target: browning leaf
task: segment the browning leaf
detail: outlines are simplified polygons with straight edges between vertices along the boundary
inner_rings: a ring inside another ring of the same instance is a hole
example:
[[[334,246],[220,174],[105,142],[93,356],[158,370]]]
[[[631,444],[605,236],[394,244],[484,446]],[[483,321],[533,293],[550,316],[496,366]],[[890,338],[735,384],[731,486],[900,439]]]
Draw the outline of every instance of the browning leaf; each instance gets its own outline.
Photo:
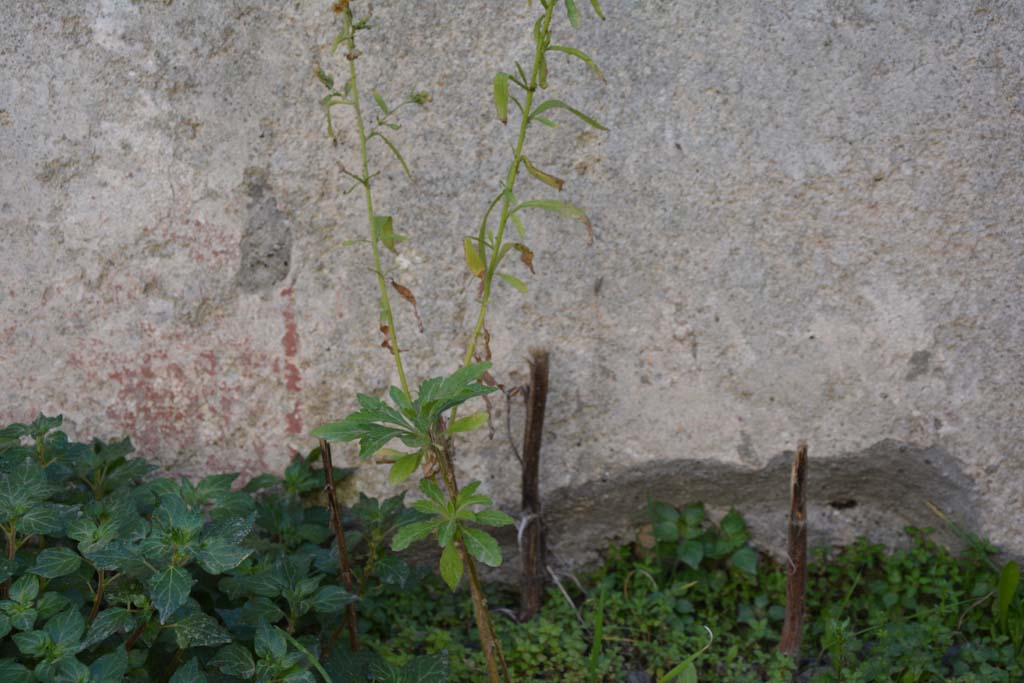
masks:
[[[520,259],[528,268],[532,274],[535,274],[533,263],[534,254],[531,250],[521,243],[513,243],[512,245],[520,254]]]
[[[416,298],[410,289],[402,285],[393,279],[391,279],[390,282],[393,288],[397,291],[400,296],[412,305],[414,313],[418,326],[420,332],[423,333],[425,328],[419,313]]]

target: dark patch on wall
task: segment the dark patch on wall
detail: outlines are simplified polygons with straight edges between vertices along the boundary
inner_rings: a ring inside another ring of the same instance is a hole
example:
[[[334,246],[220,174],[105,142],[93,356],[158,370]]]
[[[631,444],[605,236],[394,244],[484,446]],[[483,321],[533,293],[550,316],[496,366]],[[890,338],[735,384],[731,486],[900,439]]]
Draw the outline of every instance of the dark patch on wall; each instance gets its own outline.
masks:
[[[927,373],[929,369],[931,353],[926,350],[913,352],[909,362],[909,369],[905,379],[911,381]]]
[[[290,268],[292,245],[292,224],[289,215],[280,209],[269,185],[269,174],[265,169],[247,168],[243,181],[243,187],[250,200],[247,207],[247,222],[240,243],[241,261],[236,277],[237,286],[245,291],[256,292],[273,286],[286,278]]]

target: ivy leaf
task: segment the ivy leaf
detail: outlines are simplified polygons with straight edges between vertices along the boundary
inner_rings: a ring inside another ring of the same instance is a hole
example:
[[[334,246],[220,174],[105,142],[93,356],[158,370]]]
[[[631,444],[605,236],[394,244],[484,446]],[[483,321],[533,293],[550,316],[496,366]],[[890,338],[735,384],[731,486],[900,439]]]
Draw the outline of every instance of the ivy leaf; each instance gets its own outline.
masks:
[[[169,680],[168,683],[207,683],[208,680],[205,674],[199,668],[198,660],[194,658],[187,662],[184,666],[180,667]]]
[[[181,567],[169,566],[148,579],[149,593],[154,606],[158,609],[161,624],[166,623],[167,619],[188,599],[191,588],[195,581],[187,570]]]
[[[62,547],[53,547],[45,549],[37,556],[35,565],[30,571],[49,580],[70,574],[77,570],[81,563],[81,557],[70,548]]]
[[[392,539],[391,547],[393,551],[397,552],[405,549],[414,542],[425,538],[433,532],[443,521],[435,519],[421,522],[417,522],[401,527]]]
[[[532,111],[530,116],[531,120],[552,109],[563,109],[573,114],[589,125],[603,131],[607,131],[608,129],[591,117],[561,101],[554,99],[550,99],[540,104]]]
[[[497,567],[501,565],[502,561],[501,551],[496,539],[488,533],[478,529],[468,528],[463,528],[463,541],[468,552],[477,559],[491,567]]]
[[[127,609],[120,607],[114,607],[99,612],[91,624],[84,640],[81,645],[83,649],[87,649],[105,640],[109,637],[119,632],[126,632],[135,625],[136,619]]]
[[[11,659],[0,660],[0,680],[10,683],[32,683],[35,679],[31,671],[22,665]]]
[[[215,575],[223,573],[236,567],[252,553],[254,549],[242,547],[235,539],[216,537],[204,540],[196,556],[196,560],[203,569],[209,573]]]
[[[356,600],[357,598],[338,586],[329,585],[321,587],[314,595],[312,599],[312,609],[318,613],[327,614],[331,614],[339,612],[348,605]]]
[[[85,619],[77,609],[72,608],[51,618],[44,626],[44,631],[48,634],[55,644],[64,646],[69,650],[80,641],[85,631]]]
[[[89,667],[90,683],[122,683],[124,677],[128,667],[128,659],[127,652],[122,644],[115,650],[96,659]]]
[[[287,653],[287,641],[283,633],[277,628],[266,623],[262,623],[257,629],[254,641],[254,647],[256,655],[261,659],[281,660]]]
[[[256,668],[254,660],[249,650],[245,647],[236,643],[232,643],[219,650],[214,657],[209,660],[208,666],[217,668],[223,675],[239,677],[247,680],[255,675]]]
[[[451,590],[455,590],[462,576],[464,568],[463,563],[456,546],[454,543],[450,543],[443,550],[440,560],[440,572],[442,577]]]
[[[748,546],[741,548],[732,554],[729,559],[729,563],[734,567],[752,576],[757,576],[757,571],[758,557],[756,551]]]
[[[699,540],[687,540],[677,546],[676,554],[678,559],[693,569],[697,569],[704,556],[704,548],[703,543]]]
[[[509,81],[510,75],[504,72],[499,72],[495,75],[494,84],[494,100],[497,112],[497,117],[503,124],[507,124],[508,116]]]
[[[530,208],[537,208],[581,221],[584,225],[587,231],[590,243],[593,243],[593,227],[589,218],[583,210],[567,202],[560,200],[530,200],[521,203],[513,209],[513,212],[517,212],[523,209]]]
[[[11,601],[22,604],[31,603],[38,596],[40,588],[38,579],[34,576],[28,575],[24,575],[15,581],[9,588],[8,596]]]
[[[190,647],[203,647],[219,645],[230,643],[232,639],[230,635],[213,617],[201,612],[189,615],[169,626],[174,629],[177,644],[180,649],[186,649]]]

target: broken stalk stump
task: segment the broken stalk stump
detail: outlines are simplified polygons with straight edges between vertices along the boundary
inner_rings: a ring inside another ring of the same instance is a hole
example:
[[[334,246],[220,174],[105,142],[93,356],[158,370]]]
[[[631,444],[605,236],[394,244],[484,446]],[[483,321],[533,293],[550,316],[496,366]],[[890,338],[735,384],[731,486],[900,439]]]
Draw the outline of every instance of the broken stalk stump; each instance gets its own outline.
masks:
[[[549,379],[549,353],[545,350],[532,349],[530,362],[531,378],[526,397],[526,416],[524,429],[522,475],[522,530],[520,534],[520,545],[522,557],[521,572],[521,598],[520,621],[528,621],[540,610],[545,580],[546,553],[539,487],[539,469],[543,427]]]
[[[329,443],[321,438],[319,442],[325,478],[331,527],[334,531],[338,550],[340,571],[345,589],[350,595],[356,595],[352,573],[347,551],[347,546],[341,521],[340,509],[336,496],[332,457]],[[347,625],[349,633],[349,646],[352,651],[359,651],[355,605],[354,601],[346,607],[346,620],[332,633],[331,644],[335,642],[343,625]]]
[[[806,602],[805,598],[807,577],[806,479],[807,461],[807,442],[800,442],[793,461],[791,476],[790,499],[791,504],[788,526],[786,597],[785,617],[780,639],[779,651],[795,661],[799,656]]]

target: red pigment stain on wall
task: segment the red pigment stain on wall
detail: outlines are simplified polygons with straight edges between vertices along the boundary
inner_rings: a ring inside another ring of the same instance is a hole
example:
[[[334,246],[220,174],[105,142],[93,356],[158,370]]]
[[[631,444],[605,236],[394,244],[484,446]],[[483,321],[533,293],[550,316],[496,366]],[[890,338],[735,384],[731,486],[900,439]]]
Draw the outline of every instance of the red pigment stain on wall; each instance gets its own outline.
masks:
[[[296,361],[300,346],[298,329],[293,308],[293,289],[289,287],[281,291],[281,296],[286,299],[285,307],[282,313],[285,331],[281,341],[285,357],[284,368],[284,375],[287,391],[294,393],[299,393],[301,388],[301,374]],[[301,413],[302,402],[296,399],[292,411],[285,415],[286,429],[287,434],[297,435],[303,433],[303,425]]]

